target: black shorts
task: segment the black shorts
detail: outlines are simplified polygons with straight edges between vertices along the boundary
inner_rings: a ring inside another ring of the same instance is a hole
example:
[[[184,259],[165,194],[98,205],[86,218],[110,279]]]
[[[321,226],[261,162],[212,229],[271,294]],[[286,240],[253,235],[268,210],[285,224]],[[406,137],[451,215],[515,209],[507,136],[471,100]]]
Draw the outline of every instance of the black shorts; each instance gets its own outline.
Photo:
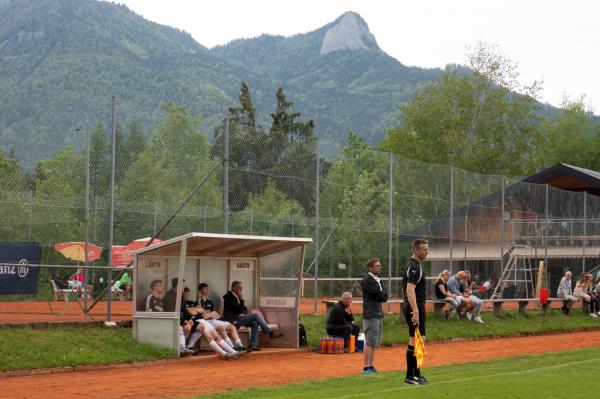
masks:
[[[414,338],[415,327],[412,323],[412,309],[409,302],[404,303],[402,308],[405,319],[408,325],[409,331],[409,336]],[[422,336],[426,336],[426,320],[425,303],[418,302],[417,306],[419,313],[419,331]]]

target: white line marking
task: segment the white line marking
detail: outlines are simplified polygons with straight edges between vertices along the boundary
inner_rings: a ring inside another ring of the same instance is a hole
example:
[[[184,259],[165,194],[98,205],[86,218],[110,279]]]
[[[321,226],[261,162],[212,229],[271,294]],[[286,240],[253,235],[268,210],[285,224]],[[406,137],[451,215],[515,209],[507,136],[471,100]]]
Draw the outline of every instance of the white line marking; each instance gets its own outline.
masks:
[[[580,361],[565,363],[549,366],[535,368],[509,372],[493,374],[494,377],[501,376],[508,376],[526,373],[533,373],[545,370],[583,364],[596,361],[600,361],[599,357]],[[382,390],[371,391],[335,397],[329,399],[344,399],[360,397],[367,395],[371,396],[375,394],[379,394],[400,391],[410,389],[416,389],[414,386],[403,386],[399,387]],[[424,389],[428,387],[433,386],[466,382],[490,378],[489,374],[484,376],[481,376],[444,381],[436,382],[430,385],[420,386],[418,389]]]

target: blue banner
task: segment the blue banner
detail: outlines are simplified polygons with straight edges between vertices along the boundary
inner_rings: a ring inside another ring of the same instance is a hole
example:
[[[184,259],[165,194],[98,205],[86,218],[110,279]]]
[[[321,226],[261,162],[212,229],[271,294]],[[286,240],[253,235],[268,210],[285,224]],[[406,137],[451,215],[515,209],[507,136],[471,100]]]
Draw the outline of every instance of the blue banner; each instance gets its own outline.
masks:
[[[15,294],[37,294],[37,280],[41,258],[42,248],[39,244],[31,243],[0,243],[0,295]]]

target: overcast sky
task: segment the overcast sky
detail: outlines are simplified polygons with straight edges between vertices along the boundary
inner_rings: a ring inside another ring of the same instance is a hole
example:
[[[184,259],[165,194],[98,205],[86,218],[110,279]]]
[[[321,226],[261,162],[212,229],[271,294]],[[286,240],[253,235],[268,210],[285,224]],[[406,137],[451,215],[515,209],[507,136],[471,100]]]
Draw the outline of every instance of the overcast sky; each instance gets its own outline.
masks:
[[[505,55],[518,62],[522,84],[543,79],[541,100],[559,106],[564,95],[575,98],[585,93],[587,104],[600,115],[600,2],[579,0],[563,1],[506,0],[486,1],[464,0],[444,1],[425,0],[403,1],[375,0],[303,0],[299,1],[269,0],[226,0],[222,1],[178,0],[116,0],[147,19],[187,31],[200,43],[208,47],[227,43],[233,39],[254,37],[264,33],[287,36],[312,31],[332,21],[347,11],[356,11],[363,17],[383,50],[406,65],[425,67],[443,67],[450,63],[465,63],[466,46],[474,46],[479,40],[498,45]]]

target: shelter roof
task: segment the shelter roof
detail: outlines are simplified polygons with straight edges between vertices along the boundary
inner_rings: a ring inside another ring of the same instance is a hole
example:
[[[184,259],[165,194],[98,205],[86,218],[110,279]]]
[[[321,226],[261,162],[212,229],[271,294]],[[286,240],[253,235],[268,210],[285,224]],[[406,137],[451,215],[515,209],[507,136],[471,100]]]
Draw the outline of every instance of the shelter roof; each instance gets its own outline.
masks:
[[[187,256],[193,256],[239,257],[259,257],[272,254],[293,248],[303,246],[312,242],[311,238],[276,237],[268,236],[239,235],[208,233],[197,233],[193,232],[164,241],[132,252],[133,255],[142,255],[177,256],[180,254],[181,244],[184,240],[188,240],[187,247]]]

